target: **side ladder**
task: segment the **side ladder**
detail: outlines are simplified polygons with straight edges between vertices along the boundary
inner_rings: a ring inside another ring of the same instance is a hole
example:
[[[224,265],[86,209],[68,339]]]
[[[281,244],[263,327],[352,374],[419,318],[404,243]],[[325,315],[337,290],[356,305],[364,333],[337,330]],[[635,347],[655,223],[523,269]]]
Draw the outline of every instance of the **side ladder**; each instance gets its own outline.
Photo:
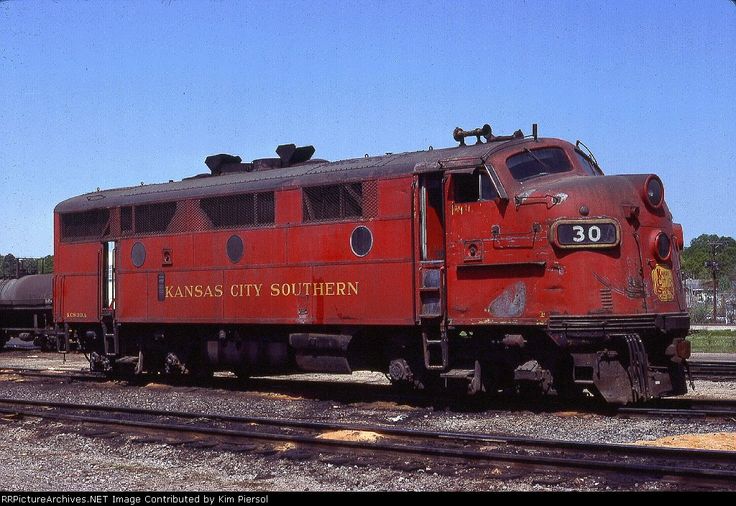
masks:
[[[118,326],[114,319],[103,318],[101,322],[103,336],[104,352],[107,357],[116,357],[120,355],[120,347]]]
[[[422,339],[424,363],[427,370],[443,370],[447,368],[449,363],[448,338],[444,322],[444,267],[444,261],[421,261],[419,272],[419,316],[422,327]]]

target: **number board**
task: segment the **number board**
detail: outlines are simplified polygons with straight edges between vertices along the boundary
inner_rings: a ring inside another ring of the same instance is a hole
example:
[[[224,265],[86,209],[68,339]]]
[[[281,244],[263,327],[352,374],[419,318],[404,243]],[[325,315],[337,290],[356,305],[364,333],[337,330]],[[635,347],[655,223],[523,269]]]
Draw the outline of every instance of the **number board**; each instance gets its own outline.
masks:
[[[587,247],[611,247],[617,245],[619,241],[619,233],[617,224],[611,220],[604,220],[600,221],[588,220],[590,221],[559,222],[554,225],[557,245],[564,248]]]

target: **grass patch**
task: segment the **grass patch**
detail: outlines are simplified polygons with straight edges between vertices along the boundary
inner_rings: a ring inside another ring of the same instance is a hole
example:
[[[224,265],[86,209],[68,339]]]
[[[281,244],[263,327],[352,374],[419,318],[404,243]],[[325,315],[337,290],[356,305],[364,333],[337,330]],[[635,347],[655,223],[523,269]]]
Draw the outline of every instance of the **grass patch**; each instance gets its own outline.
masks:
[[[700,352],[705,353],[736,353],[736,332],[728,330],[718,330],[716,331],[693,331],[687,338],[691,343],[692,351],[696,353]]]

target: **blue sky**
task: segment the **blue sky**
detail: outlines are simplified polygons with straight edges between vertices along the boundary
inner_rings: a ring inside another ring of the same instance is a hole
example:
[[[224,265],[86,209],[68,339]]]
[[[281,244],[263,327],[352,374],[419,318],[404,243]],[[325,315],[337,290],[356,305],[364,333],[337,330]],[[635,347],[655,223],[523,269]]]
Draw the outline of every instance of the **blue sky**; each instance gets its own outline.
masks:
[[[212,153],[230,152],[248,159],[271,156],[279,143],[315,144],[317,157],[333,159],[454,145],[450,134],[455,125],[471,129],[488,121],[498,134],[540,123],[540,135],[582,140],[592,148],[607,174],[657,172],[665,183],[668,203],[677,221],[683,224],[687,241],[704,232],[736,236],[733,201],[736,190],[736,5],[730,0],[664,1],[360,1],[92,1],[0,1],[0,252],[34,257],[52,253],[52,209],[60,200],[95,189],[177,179],[207,170],[202,159]]]

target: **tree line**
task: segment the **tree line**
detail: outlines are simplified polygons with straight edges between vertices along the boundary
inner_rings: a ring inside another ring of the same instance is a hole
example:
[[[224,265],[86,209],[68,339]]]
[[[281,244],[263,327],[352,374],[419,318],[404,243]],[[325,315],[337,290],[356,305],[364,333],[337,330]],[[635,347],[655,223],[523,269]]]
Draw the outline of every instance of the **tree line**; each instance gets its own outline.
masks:
[[[0,278],[14,278],[26,275],[35,274],[44,274],[53,273],[53,268],[54,264],[53,255],[48,255],[44,257],[36,258],[19,258],[10,253],[5,255],[0,255]]]
[[[681,266],[684,277],[694,279],[712,279],[711,267],[706,264],[715,259],[718,265],[717,275],[719,287],[723,290],[730,289],[736,278],[736,240],[732,237],[709,234],[702,234],[691,241],[690,245],[683,250]],[[715,258],[713,258],[713,250],[715,246]]]

